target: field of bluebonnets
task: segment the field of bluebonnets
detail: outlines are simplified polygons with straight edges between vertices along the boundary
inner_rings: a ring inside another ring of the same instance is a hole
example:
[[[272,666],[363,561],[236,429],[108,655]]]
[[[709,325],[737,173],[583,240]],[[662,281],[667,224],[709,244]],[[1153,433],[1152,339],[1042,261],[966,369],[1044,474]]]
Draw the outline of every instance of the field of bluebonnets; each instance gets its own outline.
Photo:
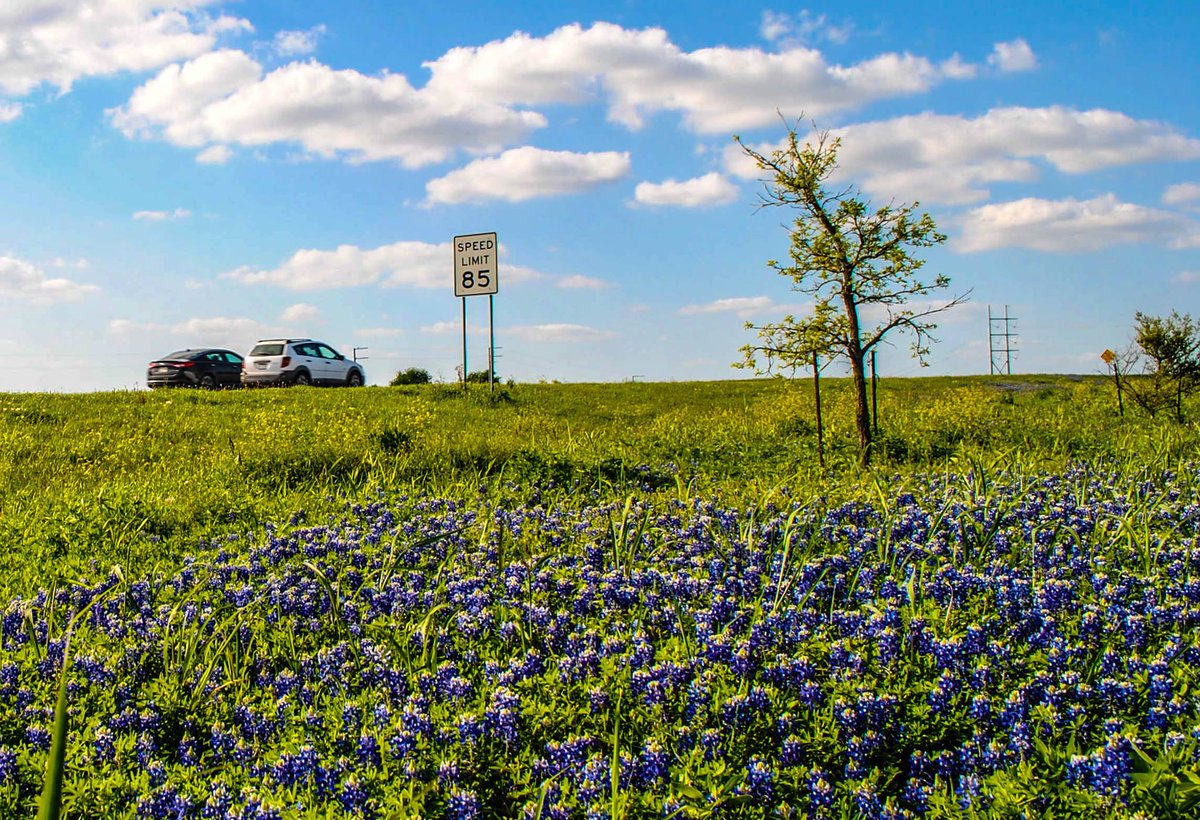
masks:
[[[1192,817],[1200,806],[1200,428],[1118,413],[1103,379],[982,379],[885,381],[880,387],[878,463],[867,473],[855,468],[847,392],[835,382],[824,395],[828,455],[818,468],[812,392],[780,380],[660,385],[517,385],[494,395],[442,387],[0,396],[0,816],[33,815],[56,738],[65,744],[62,815],[71,818],[589,817]]]

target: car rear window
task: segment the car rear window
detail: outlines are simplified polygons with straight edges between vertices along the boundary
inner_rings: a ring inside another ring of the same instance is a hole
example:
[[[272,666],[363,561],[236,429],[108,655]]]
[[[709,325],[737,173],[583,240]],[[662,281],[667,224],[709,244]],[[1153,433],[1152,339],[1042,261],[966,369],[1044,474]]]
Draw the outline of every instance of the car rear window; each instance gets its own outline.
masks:
[[[266,344],[259,344],[254,347],[249,355],[253,356],[273,356],[282,355],[284,346],[284,343],[268,343]]]
[[[188,360],[199,352],[193,349],[185,349],[183,350],[175,351],[159,358],[158,361],[183,360]]]

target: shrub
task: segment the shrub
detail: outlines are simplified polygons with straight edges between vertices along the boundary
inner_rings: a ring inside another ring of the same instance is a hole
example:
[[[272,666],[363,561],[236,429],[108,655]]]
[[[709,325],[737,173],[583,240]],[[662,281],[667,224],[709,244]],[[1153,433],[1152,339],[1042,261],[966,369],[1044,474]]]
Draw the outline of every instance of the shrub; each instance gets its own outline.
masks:
[[[431,377],[428,371],[424,369],[415,367],[411,367],[397,373],[390,382],[391,386],[426,384],[431,383]]]

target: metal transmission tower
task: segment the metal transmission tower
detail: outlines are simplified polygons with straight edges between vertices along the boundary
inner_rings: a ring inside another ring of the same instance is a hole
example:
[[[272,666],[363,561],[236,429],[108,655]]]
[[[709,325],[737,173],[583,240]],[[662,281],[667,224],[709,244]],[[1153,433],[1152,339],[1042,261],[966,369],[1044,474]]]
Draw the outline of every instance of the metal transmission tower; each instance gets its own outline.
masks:
[[[1018,337],[1014,330],[1017,319],[1013,317],[1009,317],[1007,304],[1002,315],[993,316],[990,304],[988,310],[989,332],[990,374],[998,374],[1011,375],[1011,364],[1012,354],[1015,350],[1014,340]]]

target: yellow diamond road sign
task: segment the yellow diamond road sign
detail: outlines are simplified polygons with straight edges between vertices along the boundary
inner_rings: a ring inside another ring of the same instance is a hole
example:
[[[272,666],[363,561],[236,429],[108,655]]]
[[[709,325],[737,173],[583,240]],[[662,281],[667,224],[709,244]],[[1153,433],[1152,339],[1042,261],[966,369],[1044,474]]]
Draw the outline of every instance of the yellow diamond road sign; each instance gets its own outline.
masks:
[[[1111,364],[1115,359],[1115,353],[1110,349],[1106,349],[1101,355],[1102,360],[1107,364]]]

